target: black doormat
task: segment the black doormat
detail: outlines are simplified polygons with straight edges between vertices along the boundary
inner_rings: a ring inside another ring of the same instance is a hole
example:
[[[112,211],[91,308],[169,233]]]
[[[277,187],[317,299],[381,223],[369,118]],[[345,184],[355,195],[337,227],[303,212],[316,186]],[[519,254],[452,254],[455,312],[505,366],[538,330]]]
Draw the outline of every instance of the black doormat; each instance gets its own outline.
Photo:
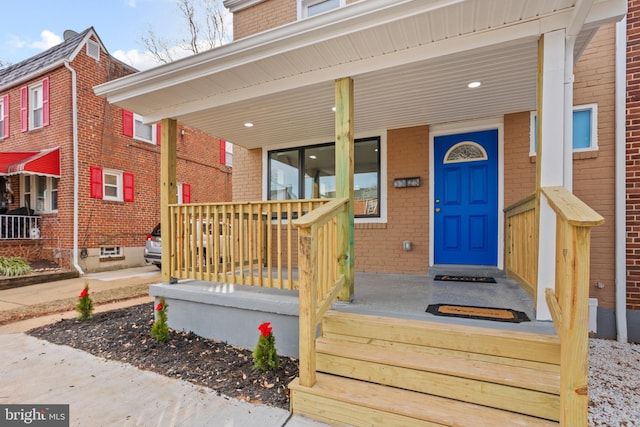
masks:
[[[526,313],[510,309],[472,306],[468,306],[449,304],[434,304],[427,307],[426,312],[439,316],[452,317],[458,317],[472,319],[496,321],[503,322],[518,323],[530,321]]]
[[[491,283],[496,283],[496,281],[493,277],[473,276],[451,275],[436,275],[434,280],[443,281],[466,282]]]

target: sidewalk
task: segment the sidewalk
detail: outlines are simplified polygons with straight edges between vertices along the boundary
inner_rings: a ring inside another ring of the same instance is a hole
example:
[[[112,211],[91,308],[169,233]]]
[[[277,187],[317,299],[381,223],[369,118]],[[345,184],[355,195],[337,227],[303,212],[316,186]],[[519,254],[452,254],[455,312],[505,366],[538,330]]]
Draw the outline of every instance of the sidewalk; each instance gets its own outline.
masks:
[[[261,405],[255,405],[225,396],[218,396],[215,391],[186,382],[136,368],[130,365],[100,358],[69,347],[56,345],[27,335],[21,332],[64,318],[76,317],[77,313],[72,311],[0,326],[0,404],[70,404],[70,426],[234,426],[257,426],[318,427],[326,425],[300,416],[292,416],[287,410]],[[160,272],[155,266],[109,272],[89,274],[79,278],[0,291],[0,310],[8,310],[17,307],[77,296],[87,280],[92,292],[139,284],[151,280],[160,281]],[[132,300],[97,306],[95,311],[100,312],[151,301],[151,296]],[[3,419],[0,413],[0,426]]]

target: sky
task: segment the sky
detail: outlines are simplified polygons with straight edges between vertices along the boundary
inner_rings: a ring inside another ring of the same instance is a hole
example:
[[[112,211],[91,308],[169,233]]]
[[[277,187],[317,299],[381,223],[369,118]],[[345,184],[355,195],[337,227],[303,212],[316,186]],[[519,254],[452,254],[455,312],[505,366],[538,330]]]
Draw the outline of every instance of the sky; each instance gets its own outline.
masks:
[[[174,0],[0,0],[2,4],[2,17],[13,17],[4,20],[0,30],[0,61],[13,64],[28,58],[61,42],[65,30],[69,29],[79,32],[93,26],[108,52],[117,58],[141,70],[147,69],[158,65],[144,50],[144,46],[140,40],[150,26],[159,37],[174,40],[183,36],[184,21],[180,19],[180,12]],[[227,25],[227,30],[231,32],[231,21]]]

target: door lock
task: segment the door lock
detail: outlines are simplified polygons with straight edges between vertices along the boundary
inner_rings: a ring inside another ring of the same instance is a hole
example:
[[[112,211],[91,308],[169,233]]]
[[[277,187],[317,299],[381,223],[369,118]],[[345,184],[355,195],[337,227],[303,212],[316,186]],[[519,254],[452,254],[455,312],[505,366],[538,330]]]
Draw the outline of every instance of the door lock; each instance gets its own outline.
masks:
[[[440,212],[440,208],[438,207],[434,209],[436,210],[435,211],[436,213]]]

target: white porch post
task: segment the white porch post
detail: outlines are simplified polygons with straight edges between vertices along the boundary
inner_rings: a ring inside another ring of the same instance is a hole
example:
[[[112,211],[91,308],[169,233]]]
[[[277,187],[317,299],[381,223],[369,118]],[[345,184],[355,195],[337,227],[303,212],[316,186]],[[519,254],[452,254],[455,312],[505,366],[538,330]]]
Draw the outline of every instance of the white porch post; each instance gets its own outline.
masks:
[[[543,35],[539,40],[537,118],[536,141],[536,189],[539,206],[538,267],[536,301],[536,319],[541,320],[550,320],[551,316],[545,300],[545,287],[555,288],[555,279],[556,217],[539,188],[550,186],[562,186],[564,181],[564,91],[565,69],[565,30],[557,30]]]
[[[168,205],[176,203],[177,194],[176,179],[176,160],[177,122],[173,119],[162,119],[161,124],[161,171],[160,194],[160,217],[162,230],[161,251],[161,276],[162,282],[169,283],[171,275],[172,254],[171,235],[172,231],[170,214]]]

